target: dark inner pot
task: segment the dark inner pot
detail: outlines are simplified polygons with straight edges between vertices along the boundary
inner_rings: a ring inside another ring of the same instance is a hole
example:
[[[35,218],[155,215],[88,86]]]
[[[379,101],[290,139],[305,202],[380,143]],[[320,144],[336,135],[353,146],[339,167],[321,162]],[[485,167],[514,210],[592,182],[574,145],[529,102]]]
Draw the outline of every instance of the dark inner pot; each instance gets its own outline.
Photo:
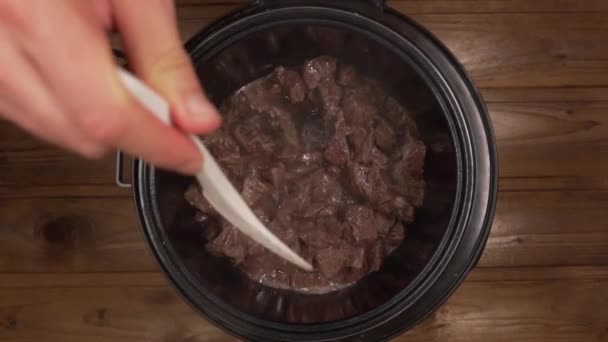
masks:
[[[388,28],[375,25],[373,21],[335,10],[310,7],[306,9],[286,9],[284,13],[253,13],[248,17],[227,19],[223,25],[216,25],[190,42],[188,46],[200,78],[213,102],[218,104],[246,84],[269,73],[276,67],[302,65],[305,60],[324,55],[336,57],[340,62],[354,65],[365,76],[376,80],[406,108],[415,121],[421,138],[427,147],[424,176],[426,184],[424,204],[416,210],[416,221],[408,226],[404,243],[385,262],[381,269],[344,290],[321,295],[304,294],[266,287],[250,280],[227,260],[210,256],[205,251],[201,224],[195,221],[195,209],[185,202],[183,195],[191,179],[155,169],[139,161],[135,167],[135,191],[144,232],[164,270],[186,298],[212,321],[233,333],[250,340],[328,340],[356,335],[367,340],[386,338],[411,326],[429,313],[448,296],[477,259],[485,242],[495,194],[495,165],[491,135],[482,104],[458,66],[440,46],[431,47],[451,69],[447,78],[413,42],[392,34]],[[436,43],[415,25],[394,15],[395,25],[408,24],[403,28],[420,35],[418,43]],[[478,137],[470,135],[469,130],[477,132]]]

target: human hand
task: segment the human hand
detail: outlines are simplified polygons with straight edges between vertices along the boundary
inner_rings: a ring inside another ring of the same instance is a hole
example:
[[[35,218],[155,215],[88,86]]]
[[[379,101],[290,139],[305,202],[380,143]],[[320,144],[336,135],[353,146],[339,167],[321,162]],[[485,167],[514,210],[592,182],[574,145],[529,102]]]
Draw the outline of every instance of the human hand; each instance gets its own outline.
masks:
[[[158,166],[189,174],[197,172],[201,165],[200,153],[182,132],[208,134],[221,125],[220,115],[204,95],[189,58],[180,43],[172,0],[0,0],[0,7],[0,115],[45,140],[89,158],[98,158],[111,149],[118,148]],[[172,118],[176,128],[167,127],[148,112],[129,94],[119,81],[107,34],[114,27],[119,31],[133,71],[145,82],[171,103]]]

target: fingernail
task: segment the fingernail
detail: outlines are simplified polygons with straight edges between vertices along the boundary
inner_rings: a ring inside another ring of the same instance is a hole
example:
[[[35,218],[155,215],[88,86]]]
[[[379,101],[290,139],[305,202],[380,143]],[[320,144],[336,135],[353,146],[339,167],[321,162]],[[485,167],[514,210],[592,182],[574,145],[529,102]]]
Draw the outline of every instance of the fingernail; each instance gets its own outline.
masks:
[[[206,100],[202,94],[197,93],[187,97],[185,103],[186,109],[191,116],[197,121],[207,123],[219,120],[219,118],[212,105]]]

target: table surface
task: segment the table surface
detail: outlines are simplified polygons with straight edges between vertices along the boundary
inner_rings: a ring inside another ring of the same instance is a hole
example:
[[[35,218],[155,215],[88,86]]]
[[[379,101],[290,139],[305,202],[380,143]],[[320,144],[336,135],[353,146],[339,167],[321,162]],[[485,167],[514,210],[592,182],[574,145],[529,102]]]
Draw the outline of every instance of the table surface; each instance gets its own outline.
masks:
[[[458,56],[482,91],[490,111],[498,140],[501,178],[497,213],[487,246],[479,265],[447,303],[420,325],[396,341],[580,341],[591,342],[608,340],[608,0],[402,0],[389,3],[429,28]],[[0,341],[166,341],[230,341],[235,340],[206,322],[183,302],[160,273],[140,234],[130,192],[113,186],[114,162],[111,156],[97,162],[84,161],[29,137],[8,123],[0,121]],[[185,39],[217,17],[239,6],[243,1],[193,0],[178,2],[179,25]]]

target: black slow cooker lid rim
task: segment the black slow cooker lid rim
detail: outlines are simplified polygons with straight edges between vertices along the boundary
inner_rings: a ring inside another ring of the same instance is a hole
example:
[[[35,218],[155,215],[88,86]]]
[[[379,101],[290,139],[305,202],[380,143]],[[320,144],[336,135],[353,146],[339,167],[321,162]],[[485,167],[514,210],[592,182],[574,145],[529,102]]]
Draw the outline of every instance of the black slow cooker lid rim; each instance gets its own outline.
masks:
[[[237,315],[240,316],[241,320],[243,318],[242,315]],[[222,324],[225,324],[225,322],[222,322]]]

